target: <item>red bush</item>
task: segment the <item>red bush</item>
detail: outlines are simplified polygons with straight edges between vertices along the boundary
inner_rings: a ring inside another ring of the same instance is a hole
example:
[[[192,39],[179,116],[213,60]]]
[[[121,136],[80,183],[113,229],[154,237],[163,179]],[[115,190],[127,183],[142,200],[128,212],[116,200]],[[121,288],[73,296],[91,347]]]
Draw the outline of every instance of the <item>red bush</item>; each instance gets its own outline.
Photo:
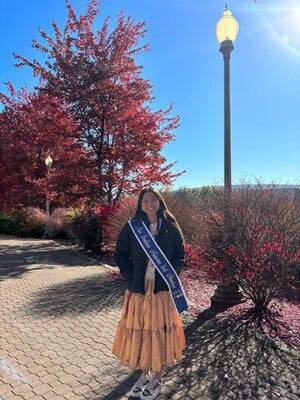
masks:
[[[258,309],[262,309],[266,308],[272,299],[281,289],[286,288],[292,285],[295,278],[295,267],[300,261],[300,250],[291,249],[289,239],[282,234],[278,234],[273,228],[265,228],[261,226],[249,227],[249,236],[224,249],[224,258],[212,258],[210,262],[212,274],[224,281],[235,279],[248,298],[250,298]],[[232,267],[229,275],[228,273],[228,265]]]
[[[204,250],[203,255],[209,267],[211,275],[223,281],[236,281],[244,292],[245,296],[253,301],[257,309],[264,309],[281,289],[286,289],[298,279],[300,259],[300,228],[299,207],[291,201],[290,195],[275,186],[271,188],[265,188],[260,185],[254,186],[246,185],[225,196],[215,196],[215,210],[224,209],[224,218],[216,218],[213,214],[208,222],[208,236],[202,235]]]

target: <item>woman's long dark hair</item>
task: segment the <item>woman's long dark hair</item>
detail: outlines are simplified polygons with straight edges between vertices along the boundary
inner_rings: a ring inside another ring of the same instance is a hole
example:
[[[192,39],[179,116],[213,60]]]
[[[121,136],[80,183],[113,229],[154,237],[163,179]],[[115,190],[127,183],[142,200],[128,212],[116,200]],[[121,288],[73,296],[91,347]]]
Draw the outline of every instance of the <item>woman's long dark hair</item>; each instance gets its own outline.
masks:
[[[159,218],[166,219],[170,220],[179,230],[181,233],[181,230],[173,214],[168,209],[162,196],[157,190],[150,187],[143,189],[140,193],[138,200],[137,208],[134,217],[136,219],[140,219],[147,223],[149,223],[147,215],[142,209],[142,203],[143,197],[145,193],[150,192],[154,194],[157,198],[159,201],[160,206],[158,211],[157,214]]]

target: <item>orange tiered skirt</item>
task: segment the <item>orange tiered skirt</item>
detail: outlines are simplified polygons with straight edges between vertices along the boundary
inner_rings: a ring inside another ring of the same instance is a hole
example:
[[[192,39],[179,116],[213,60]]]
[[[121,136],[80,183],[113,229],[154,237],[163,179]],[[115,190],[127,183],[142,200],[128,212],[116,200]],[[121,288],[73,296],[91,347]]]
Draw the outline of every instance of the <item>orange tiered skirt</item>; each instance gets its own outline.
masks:
[[[112,349],[113,354],[117,356],[122,364],[132,369],[139,368],[143,370],[151,369],[155,372],[160,372],[164,366],[169,366],[182,359],[182,352],[186,346],[185,337],[181,318],[175,309],[169,291],[164,291],[154,294],[153,290],[154,286],[154,282],[147,280],[145,281],[146,291],[145,295],[134,293],[126,292],[125,300],[123,306],[121,318],[116,331]]]

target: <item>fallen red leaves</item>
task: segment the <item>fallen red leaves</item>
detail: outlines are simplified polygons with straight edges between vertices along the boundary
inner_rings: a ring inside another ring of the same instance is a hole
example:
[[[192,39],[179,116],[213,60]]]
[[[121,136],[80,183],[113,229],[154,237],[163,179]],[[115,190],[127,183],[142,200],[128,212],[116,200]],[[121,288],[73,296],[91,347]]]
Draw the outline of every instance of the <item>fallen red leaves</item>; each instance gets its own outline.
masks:
[[[283,293],[271,302],[268,309],[260,313],[254,312],[252,302],[248,300],[245,302],[226,309],[226,310],[217,312],[218,315],[232,318],[256,330],[261,332],[274,340],[279,340],[300,349],[300,309],[299,305],[300,299],[300,289],[294,289],[294,292]],[[211,308],[211,302],[210,300],[214,293],[217,283],[208,279],[202,271],[198,273],[194,271],[185,270],[181,273],[180,277],[187,296],[191,304],[188,311],[194,316],[200,316],[203,311]]]

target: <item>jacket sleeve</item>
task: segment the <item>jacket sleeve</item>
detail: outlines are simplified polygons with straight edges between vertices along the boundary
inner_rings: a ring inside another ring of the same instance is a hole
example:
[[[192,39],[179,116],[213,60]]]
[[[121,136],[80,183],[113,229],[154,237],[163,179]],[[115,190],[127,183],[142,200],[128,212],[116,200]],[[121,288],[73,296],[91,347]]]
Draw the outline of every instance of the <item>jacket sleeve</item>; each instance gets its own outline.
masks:
[[[130,280],[132,272],[133,267],[131,259],[130,240],[130,229],[127,223],[122,230],[118,238],[115,250],[115,261],[119,268],[121,273],[125,278],[126,280]]]
[[[175,226],[174,243],[174,248],[173,263],[173,267],[178,275],[181,271],[184,265],[184,246],[183,239],[182,235],[176,227]]]

